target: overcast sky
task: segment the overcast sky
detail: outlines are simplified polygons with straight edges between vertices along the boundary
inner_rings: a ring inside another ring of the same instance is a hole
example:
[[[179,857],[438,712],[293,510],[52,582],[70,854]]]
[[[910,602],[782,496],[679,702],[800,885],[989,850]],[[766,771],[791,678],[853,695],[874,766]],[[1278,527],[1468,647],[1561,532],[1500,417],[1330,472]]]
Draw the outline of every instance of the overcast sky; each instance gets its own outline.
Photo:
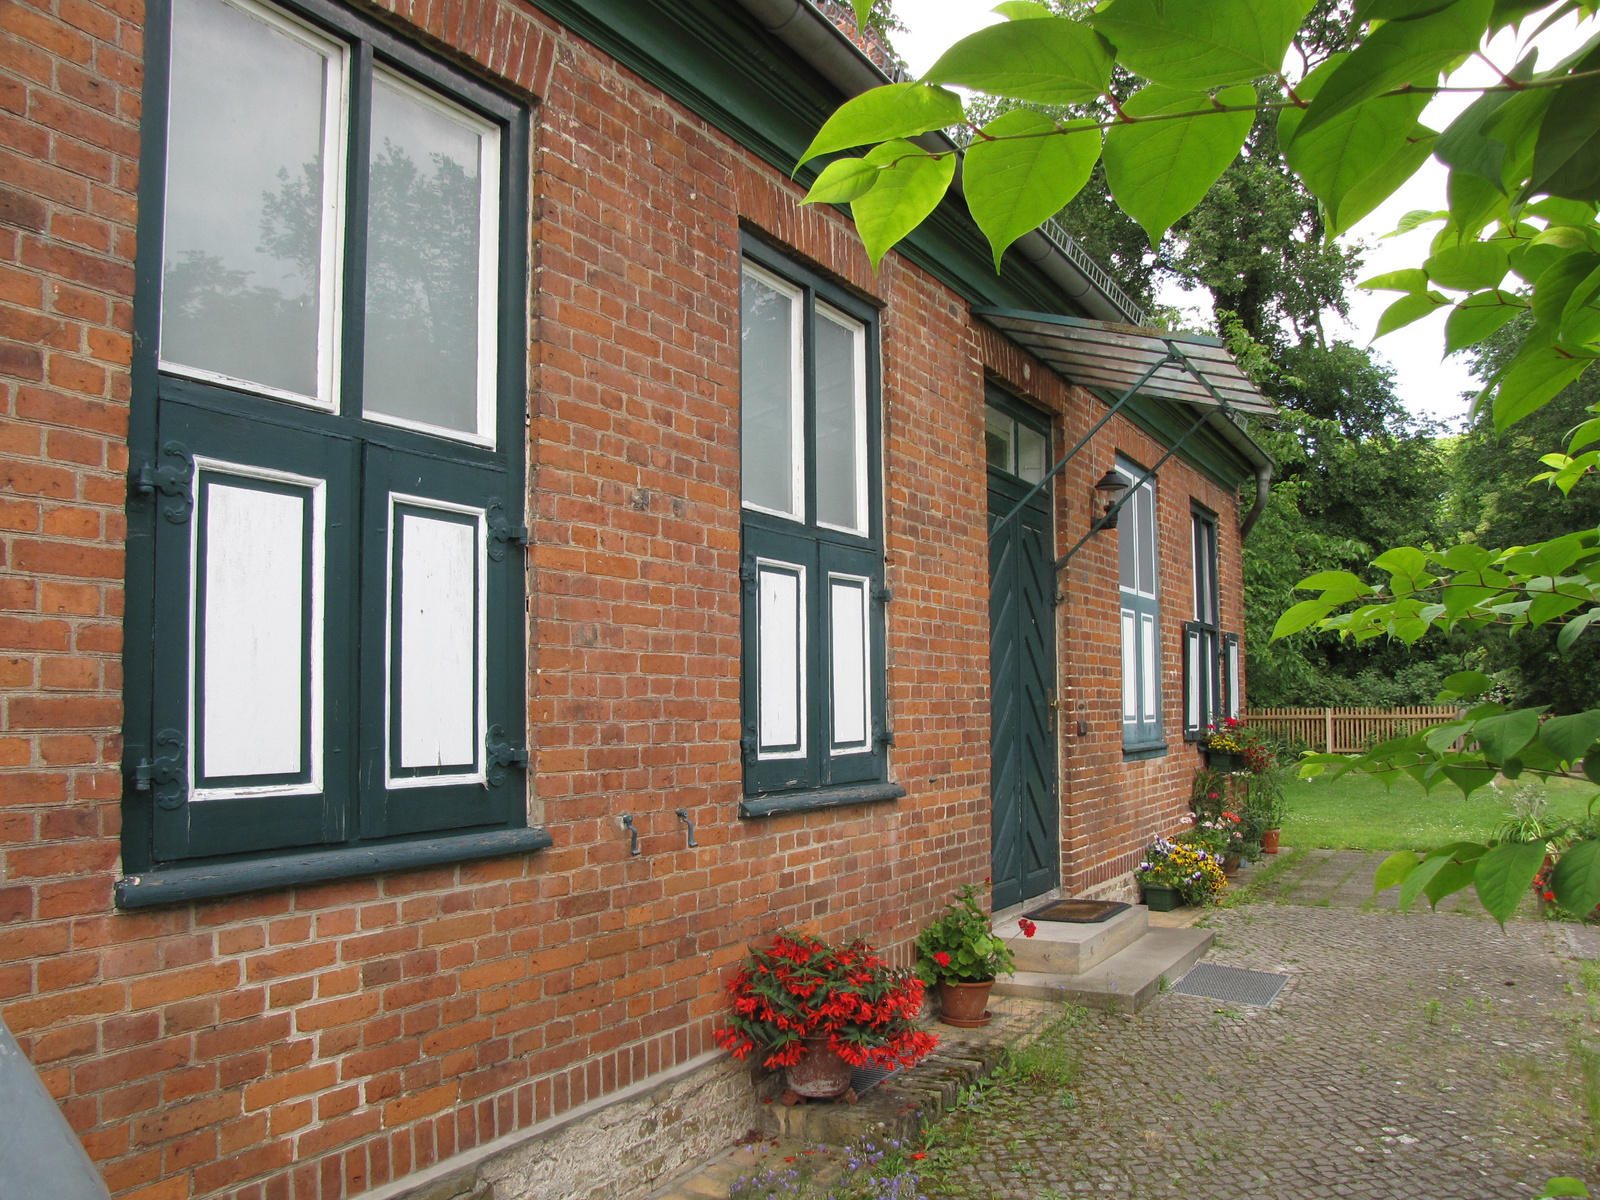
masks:
[[[1461,396],[1479,389],[1462,356],[1442,360],[1444,310],[1385,337],[1375,348],[1396,371],[1396,391],[1413,413],[1456,421],[1465,414],[1467,402]],[[1379,241],[1408,210],[1445,208],[1446,171],[1431,157],[1421,171],[1346,236],[1367,248],[1367,258],[1358,280],[1407,266],[1419,266],[1439,225],[1402,237]],[[953,42],[976,29],[1001,19],[991,12],[992,0],[900,0],[895,9],[908,28],[894,37],[895,47],[919,75]],[[1350,325],[1342,334],[1361,345],[1369,342],[1384,308],[1399,296],[1392,292],[1368,293],[1352,288]],[[1541,36],[1535,44],[1542,51],[1540,66],[1550,66],[1574,45],[1575,18],[1569,18]],[[1442,94],[1424,111],[1423,122],[1440,130],[1474,98],[1471,94]],[[1521,41],[1507,32],[1490,45],[1489,57],[1508,70],[1520,56]],[[1168,285],[1158,297],[1162,303],[1198,309],[1209,317],[1209,299]],[[1488,67],[1474,59],[1451,82],[1464,86],[1493,79]]]

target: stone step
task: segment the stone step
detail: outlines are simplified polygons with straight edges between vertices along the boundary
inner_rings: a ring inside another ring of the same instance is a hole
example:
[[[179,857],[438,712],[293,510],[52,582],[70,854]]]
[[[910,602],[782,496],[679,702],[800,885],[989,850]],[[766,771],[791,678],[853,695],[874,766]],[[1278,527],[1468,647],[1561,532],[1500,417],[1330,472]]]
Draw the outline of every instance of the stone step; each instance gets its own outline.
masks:
[[[996,980],[994,994],[1071,1003],[1100,1010],[1130,1013],[1145,1007],[1160,991],[1163,980],[1173,984],[1203,956],[1215,940],[1215,932],[1208,929],[1149,928],[1140,939],[1086,971],[1074,974],[1023,970]]]
[[[1060,975],[1076,975],[1089,971],[1143,937],[1148,925],[1148,909],[1143,905],[1134,905],[1104,921],[1095,923],[1037,922],[1034,935],[1028,938],[1022,934],[1018,917],[1012,917],[994,926],[994,933],[1006,941],[1014,956],[1016,971]]]

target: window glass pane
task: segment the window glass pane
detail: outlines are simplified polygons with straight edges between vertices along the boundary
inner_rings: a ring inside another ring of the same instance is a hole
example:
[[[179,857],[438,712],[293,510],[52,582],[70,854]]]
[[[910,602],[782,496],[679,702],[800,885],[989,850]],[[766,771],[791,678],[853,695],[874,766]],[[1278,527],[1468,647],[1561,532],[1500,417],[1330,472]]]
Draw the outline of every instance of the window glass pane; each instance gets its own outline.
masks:
[[[1228,716],[1238,717],[1241,711],[1240,678],[1240,661],[1239,644],[1237,640],[1230,640],[1227,645],[1227,678]]]
[[[866,439],[864,331],[861,326],[818,305],[815,327],[815,365],[817,521],[864,534],[867,530],[865,495]]]
[[[800,337],[800,294],[746,265],[741,289],[741,456],[742,490],[744,502],[787,515],[802,516],[799,462],[801,399]]]
[[[333,214],[329,205],[338,198],[339,163],[324,170],[328,127],[337,115],[327,112],[327,97],[342,92],[342,58],[337,47],[295,27],[217,0],[174,0],[161,329],[162,360],[308,397],[328,398],[331,388]],[[332,145],[342,143],[342,132],[335,127]]]
[[[1047,466],[1046,459],[1048,442],[1044,435],[1018,421],[1017,428],[1017,463],[1016,474],[1031,484],[1036,483],[1043,479]]]
[[[1147,484],[1138,489],[1134,501],[1136,521],[1138,558],[1138,589],[1143,595],[1154,596],[1156,588],[1154,505],[1153,489]]]
[[[834,578],[830,580],[831,669],[834,747],[861,747],[867,742],[869,681],[867,666],[867,645],[868,593],[866,580]]]
[[[803,719],[804,694],[801,667],[803,661],[804,615],[802,598],[803,568],[774,569],[764,565],[759,570],[758,620],[759,688],[759,745],[762,753],[773,751],[792,756],[803,753]]]
[[[986,461],[989,466],[1010,473],[1014,468],[1012,449],[1014,420],[992,409],[987,409],[985,416],[985,437]]]
[[[382,74],[374,74],[368,222],[364,389],[365,412],[464,433],[490,436],[493,380],[493,321],[480,321],[480,313],[492,315],[496,303],[492,252],[498,151],[496,131],[417,87]]]

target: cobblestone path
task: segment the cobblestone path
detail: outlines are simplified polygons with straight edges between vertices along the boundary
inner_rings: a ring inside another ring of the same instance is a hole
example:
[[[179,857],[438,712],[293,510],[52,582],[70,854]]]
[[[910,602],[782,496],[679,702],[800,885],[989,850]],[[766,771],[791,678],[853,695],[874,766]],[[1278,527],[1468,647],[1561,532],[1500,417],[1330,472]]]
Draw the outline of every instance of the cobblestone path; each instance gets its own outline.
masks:
[[[1302,859],[1260,890],[1281,900],[1221,911],[1211,919],[1220,934],[1209,961],[1288,974],[1291,980],[1270,1007],[1256,1010],[1169,992],[1134,1017],[1093,1014],[1066,1035],[1079,1061],[1078,1075],[1065,1092],[1023,1087],[952,1116],[934,1159],[943,1167],[923,1183],[931,1198],[1075,1198],[1281,1200],[1323,1196],[1374,1200],[1501,1200],[1536,1196],[1550,1175],[1578,1174],[1594,1187],[1600,1179],[1583,1115],[1583,1059],[1600,1089],[1600,1060],[1584,1052],[1579,1037],[1600,1030],[1581,992],[1582,972],[1558,926],[1535,920],[1514,920],[1504,934],[1491,921],[1462,914],[1397,913],[1369,908],[1371,872],[1355,854]]]

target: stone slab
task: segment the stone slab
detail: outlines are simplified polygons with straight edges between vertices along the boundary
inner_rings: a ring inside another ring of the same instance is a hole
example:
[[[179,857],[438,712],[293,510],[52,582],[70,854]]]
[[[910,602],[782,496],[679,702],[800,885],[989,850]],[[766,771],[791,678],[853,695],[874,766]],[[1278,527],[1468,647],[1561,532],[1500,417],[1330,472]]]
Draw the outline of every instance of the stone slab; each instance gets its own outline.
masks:
[[[1068,1002],[1103,1011],[1133,1013],[1144,1007],[1159,993],[1163,979],[1172,984],[1204,955],[1216,938],[1212,929],[1149,929],[1139,940],[1088,971],[1076,974],[1023,971],[997,979],[994,991],[999,995]]]
[[[1036,922],[1034,935],[1028,938],[1022,934],[1018,916],[995,925],[994,933],[1006,941],[1014,956],[1017,971],[1069,975],[1081,974],[1104,962],[1141,938],[1148,926],[1148,909],[1143,905],[1134,905],[1105,921],[1092,923]]]

